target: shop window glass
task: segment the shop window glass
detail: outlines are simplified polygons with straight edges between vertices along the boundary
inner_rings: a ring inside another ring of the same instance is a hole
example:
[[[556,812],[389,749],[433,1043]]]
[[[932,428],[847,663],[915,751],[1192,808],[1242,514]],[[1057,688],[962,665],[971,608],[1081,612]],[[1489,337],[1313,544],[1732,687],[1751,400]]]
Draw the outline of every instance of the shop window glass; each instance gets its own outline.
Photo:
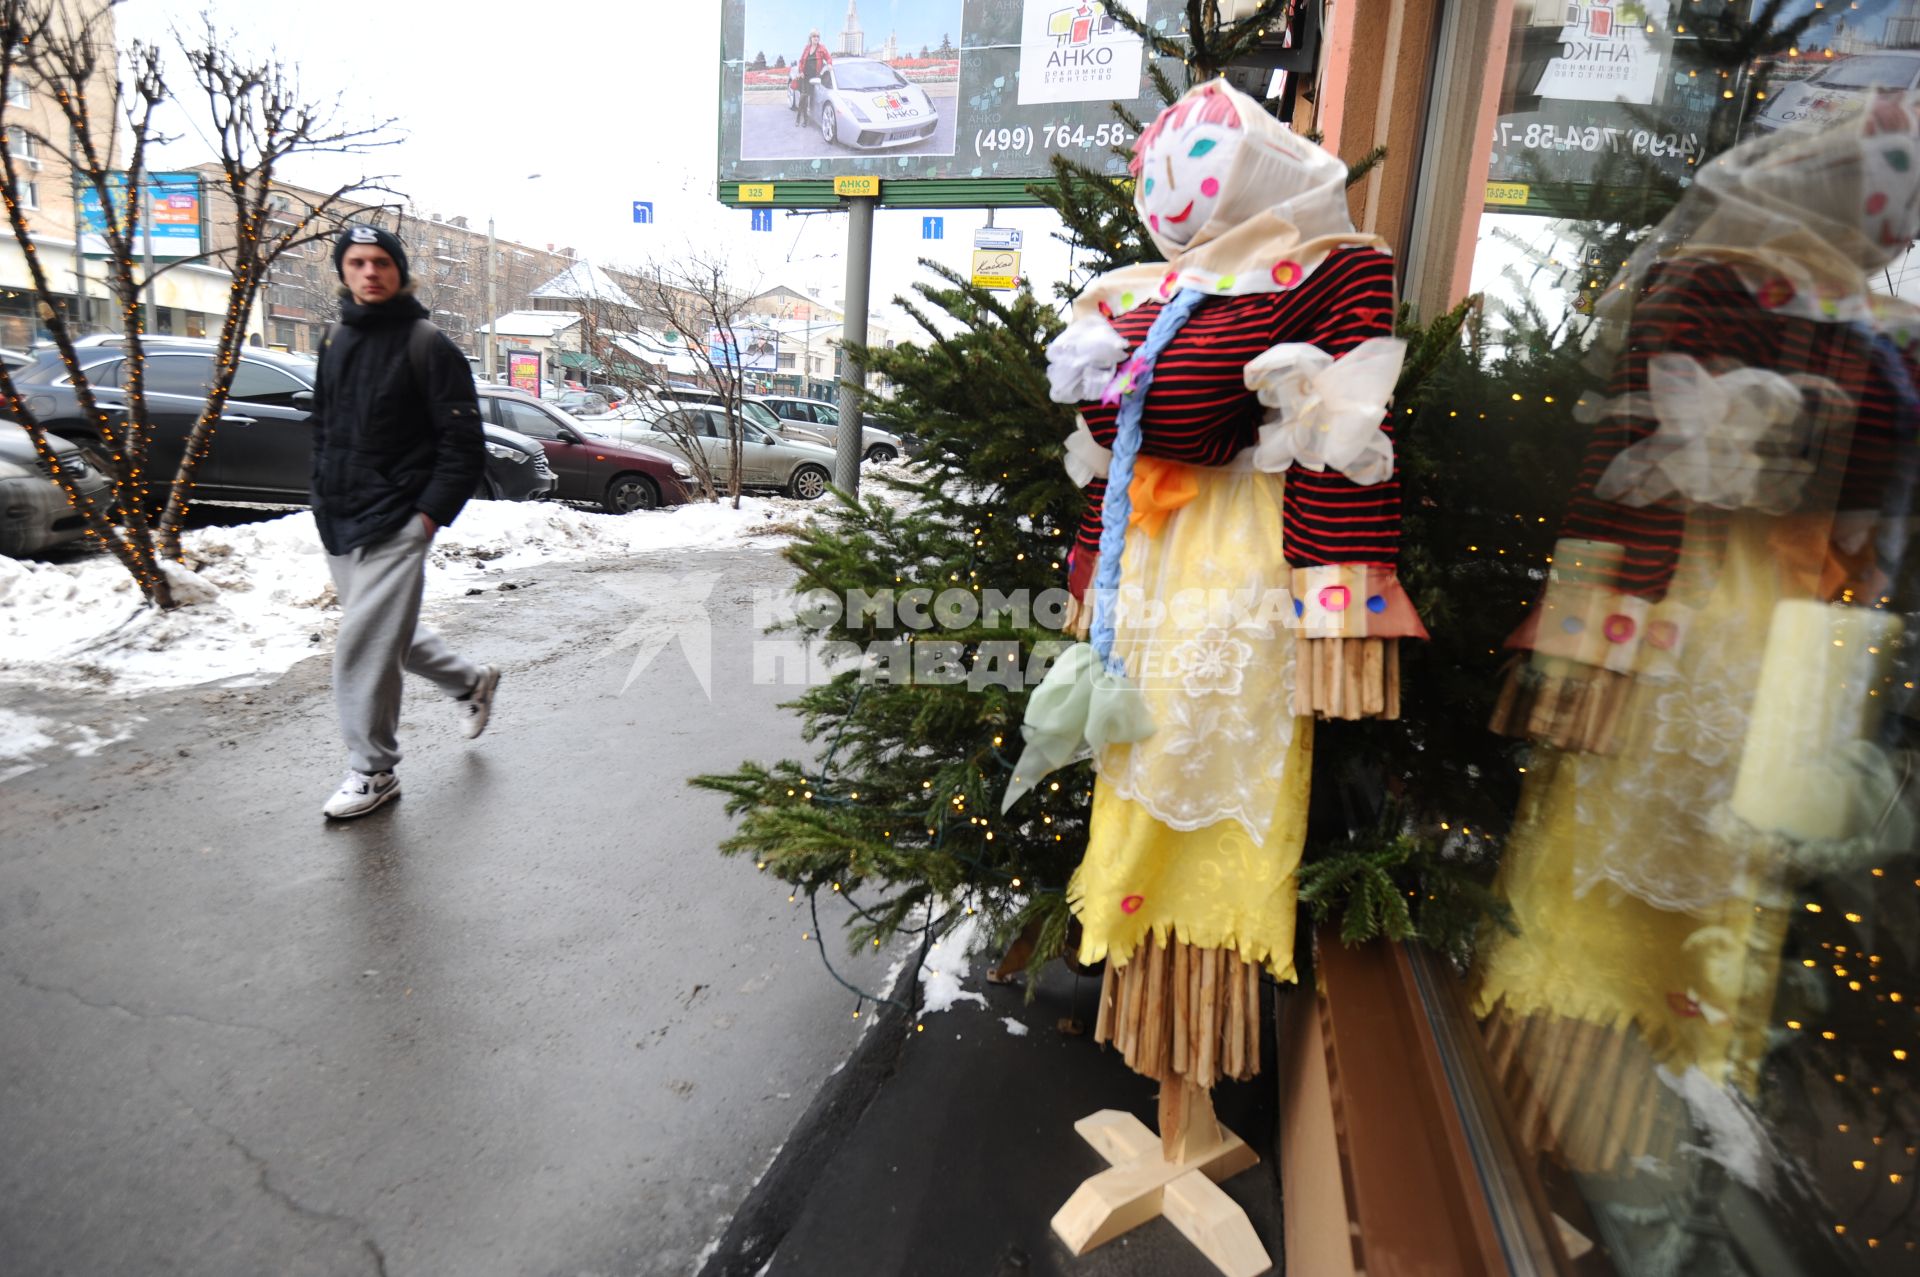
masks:
[[[1579,1274],[1900,1274],[1920,1272],[1920,551],[1920,259],[1920,2],[1515,0],[1461,352],[1422,393],[1408,439],[1444,439],[1448,499],[1410,517],[1442,560],[1461,665],[1484,699],[1424,745],[1453,759],[1454,819],[1422,831],[1455,858],[1485,863],[1496,903],[1461,971],[1506,1119]]]

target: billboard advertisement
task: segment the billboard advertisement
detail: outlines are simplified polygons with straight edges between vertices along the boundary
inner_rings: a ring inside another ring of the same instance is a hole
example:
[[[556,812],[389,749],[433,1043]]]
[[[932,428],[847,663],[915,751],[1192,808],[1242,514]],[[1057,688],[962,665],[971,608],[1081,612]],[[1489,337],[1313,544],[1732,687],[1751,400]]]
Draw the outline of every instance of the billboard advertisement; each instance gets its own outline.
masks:
[[[779,341],[778,331],[768,327],[741,327],[725,330],[715,327],[708,331],[708,351],[714,366],[721,368],[735,366],[746,373],[772,373],[776,369]]]
[[[145,253],[147,246],[144,241],[150,237],[152,256],[158,260],[172,260],[198,256],[202,251],[202,200],[200,178],[195,172],[148,174],[152,209],[143,224],[145,230],[135,252]],[[105,219],[98,193],[89,187],[81,190],[82,250],[87,256],[106,256]],[[126,172],[114,172],[109,179],[116,208],[124,212],[129,182]]]
[[[1131,144],[1133,134],[1110,110],[1116,101],[1149,119],[1161,108],[1147,75],[1149,54],[1142,41],[1115,21],[1110,10],[1120,6],[1169,32],[1178,32],[1185,10],[1183,0],[724,0],[719,177],[722,182],[772,182],[872,174],[884,179],[1047,178],[1053,154],[1064,154],[1099,171],[1122,175],[1126,164],[1110,148]],[[1178,66],[1162,67],[1179,83]]]
[[[1688,32],[1688,12],[1677,0],[1538,0],[1518,7],[1498,120],[1491,141],[1488,206],[1497,210],[1554,213],[1559,199],[1608,184],[1636,190],[1652,172],[1685,185],[1712,146],[1782,128],[1828,122],[1857,106],[1870,86],[1920,87],[1920,4],[1913,0],[1854,0],[1847,4],[1787,0],[1771,20],[1779,27],[1807,14],[1815,19],[1790,48],[1771,58],[1729,70],[1704,54],[1698,32]]]

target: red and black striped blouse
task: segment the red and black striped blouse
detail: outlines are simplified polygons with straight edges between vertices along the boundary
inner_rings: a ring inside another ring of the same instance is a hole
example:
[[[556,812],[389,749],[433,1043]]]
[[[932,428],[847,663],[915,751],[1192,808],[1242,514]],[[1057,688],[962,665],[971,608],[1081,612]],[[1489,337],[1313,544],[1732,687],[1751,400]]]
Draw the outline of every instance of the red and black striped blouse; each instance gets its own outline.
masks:
[[[1845,398],[1837,405],[1808,394],[1809,413],[1820,409],[1834,431],[1825,436],[1829,447],[1839,444],[1843,461],[1832,457],[1804,493],[1799,512],[1831,514],[1837,510],[1877,510],[1902,446],[1910,446],[1915,428],[1885,372],[1886,361],[1899,357],[1886,345],[1877,360],[1872,334],[1859,323],[1818,321],[1765,308],[1727,264],[1699,259],[1675,259],[1655,265],[1647,277],[1630,322],[1627,346],[1615,362],[1606,393],[1611,397],[1647,394],[1649,360],[1663,353],[1690,355],[1714,374],[1741,367],[1815,376],[1833,384]],[[1665,596],[1681,552],[1688,511],[1678,500],[1635,507],[1599,499],[1592,490],[1619,453],[1655,432],[1659,423],[1648,417],[1611,416],[1598,423],[1564,525],[1565,535],[1621,544],[1626,550],[1615,585],[1625,591],[1656,600]],[[1725,531],[1726,511],[1706,510],[1696,514],[1697,538],[1686,551],[1717,556]]]
[[[1144,407],[1142,454],[1198,466],[1220,466],[1255,443],[1266,411],[1244,382],[1245,365],[1275,344],[1305,342],[1338,358],[1369,338],[1392,335],[1395,310],[1392,258],[1374,248],[1350,247],[1336,250],[1296,289],[1279,293],[1208,299],[1199,305],[1156,364]],[[1358,486],[1336,471],[1313,472],[1296,466],[1287,471],[1284,498],[1284,555],[1296,567],[1336,563],[1394,563],[1397,555],[1401,493],[1397,475],[1375,486]],[[1087,485],[1088,507],[1076,540],[1078,568],[1098,552],[1105,481],[1097,477]],[[1132,351],[1138,349],[1161,307],[1154,301],[1135,308],[1113,321]],[[1118,407],[1093,402],[1079,407],[1092,435],[1103,447],[1113,445]],[[1391,413],[1383,426],[1391,434]]]

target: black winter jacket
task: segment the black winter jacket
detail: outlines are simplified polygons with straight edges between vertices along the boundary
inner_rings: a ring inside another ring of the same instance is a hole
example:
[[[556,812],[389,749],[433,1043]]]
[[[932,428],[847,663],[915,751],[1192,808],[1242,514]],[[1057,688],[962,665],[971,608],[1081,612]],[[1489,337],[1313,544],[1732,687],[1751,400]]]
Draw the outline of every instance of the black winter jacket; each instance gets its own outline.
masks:
[[[425,363],[425,385],[418,384],[408,351],[413,328],[427,313],[415,298],[404,296],[371,306],[342,301],[342,323],[322,351],[317,374],[311,490],[313,510],[323,544],[330,554],[340,555],[393,534],[421,512],[439,527],[452,523],[482,478],[485,463],[484,436],[470,365],[444,335],[436,335]]]

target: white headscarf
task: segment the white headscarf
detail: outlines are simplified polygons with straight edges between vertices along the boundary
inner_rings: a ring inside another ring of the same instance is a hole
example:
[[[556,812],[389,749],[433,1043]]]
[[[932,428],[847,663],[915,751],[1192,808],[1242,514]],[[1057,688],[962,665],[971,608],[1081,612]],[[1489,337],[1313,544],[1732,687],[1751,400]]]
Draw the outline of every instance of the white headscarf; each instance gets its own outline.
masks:
[[[1875,92],[1862,110],[1840,123],[1817,129],[1797,128],[1751,139],[1725,152],[1703,168],[1686,194],[1616,275],[1595,310],[1602,323],[1602,345],[1609,353],[1623,341],[1625,323],[1647,276],[1658,262],[1675,256],[1729,263],[1763,307],[1806,318],[1846,323],[1872,318],[1870,276],[1904,250],[1920,230],[1920,92]]]
[[[1141,149],[1149,148],[1161,129],[1221,100],[1230,105],[1244,136],[1221,188],[1223,194],[1208,219],[1185,246],[1149,230],[1166,261],[1120,268],[1095,279],[1075,303],[1075,315],[1117,315],[1148,301],[1166,299],[1184,288],[1222,297],[1287,291],[1300,285],[1334,249],[1352,244],[1386,248],[1382,238],[1353,229],[1346,198],[1347,167],[1342,160],[1287,128],[1250,97],[1218,79],[1195,87],[1161,113],[1141,138]]]

